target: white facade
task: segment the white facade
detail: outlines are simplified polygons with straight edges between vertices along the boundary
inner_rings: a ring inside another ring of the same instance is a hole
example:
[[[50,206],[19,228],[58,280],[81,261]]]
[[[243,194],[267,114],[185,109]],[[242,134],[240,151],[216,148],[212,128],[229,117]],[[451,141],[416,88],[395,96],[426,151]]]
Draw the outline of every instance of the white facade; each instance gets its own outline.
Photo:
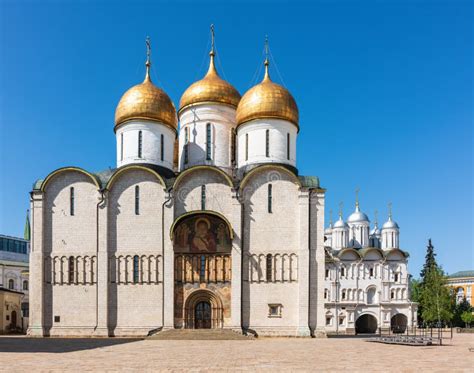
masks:
[[[196,89],[192,102],[181,110],[177,161],[175,130],[154,120],[128,119],[116,127],[117,169],[93,173],[74,166],[58,169],[36,182],[31,195],[31,221],[32,225],[30,322],[28,334],[34,336],[142,336],[168,329],[223,328],[260,335],[301,336],[321,337],[334,330],[328,315],[338,318],[346,314],[345,331],[354,333],[358,316],[365,312],[378,312],[381,327],[385,325],[386,314],[407,312],[406,254],[397,249],[386,250],[366,249],[369,239],[369,220],[350,219],[350,226],[341,217],[325,235],[324,224],[325,192],[317,177],[299,175],[296,166],[296,150],[298,111],[291,95],[281,86],[268,82],[268,64],[266,60],[266,77],[260,87],[260,105],[252,106],[252,94],[243,109],[253,118],[237,126],[237,111],[217,94],[214,101],[198,100],[201,89]],[[135,87],[143,111],[130,104],[120,108],[118,118],[135,118],[136,113],[146,113],[149,118],[175,116],[174,106],[170,104],[167,112],[150,96],[141,94],[139,85]],[[219,86],[239,99],[240,95],[215,78],[206,80],[206,93],[213,94]],[[282,110],[260,110],[270,101],[270,109],[281,106]]]
[[[164,167],[173,171],[174,145],[177,134],[170,127],[155,121],[139,119],[132,119],[120,125],[116,131],[117,157],[117,168],[129,164],[151,164]]]
[[[188,107],[184,109],[179,113],[180,121],[179,144],[179,170],[182,171],[188,168],[198,165],[209,165],[216,166],[231,174],[235,164],[235,135],[234,131],[236,126],[236,111],[234,107],[222,104],[217,104],[206,103]]]
[[[238,158],[238,167],[241,168],[250,165],[265,163],[272,163],[287,164],[296,168],[296,142],[298,129],[294,124],[286,120],[265,118],[263,119],[256,119],[240,125],[237,130]]]
[[[362,213],[357,205],[354,213],[349,216],[347,224],[340,218],[331,229],[327,229],[325,234],[326,238],[325,304],[326,329],[328,333],[348,334],[361,333],[373,333],[390,329],[394,332],[402,332],[415,325],[417,306],[409,300],[409,275],[407,267],[408,254],[400,249],[397,244],[383,250],[379,246],[380,233],[376,223],[369,236],[369,220],[366,215]],[[352,239],[344,242],[344,234],[348,232],[352,232]],[[397,238],[393,243],[398,243],[398,225],[390,219],[390,226],[397,226]]]

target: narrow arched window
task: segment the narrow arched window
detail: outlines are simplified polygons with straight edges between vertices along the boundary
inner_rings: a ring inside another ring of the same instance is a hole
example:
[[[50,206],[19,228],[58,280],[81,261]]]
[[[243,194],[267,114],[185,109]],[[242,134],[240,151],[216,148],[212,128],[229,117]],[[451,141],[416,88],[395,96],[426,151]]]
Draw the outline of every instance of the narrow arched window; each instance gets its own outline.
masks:
[[[188,146],[189,140],[189,127],[186,127],[185,130],[185,136],[184,153],[184,163],[186,164],[188,163],[189,153],[189,148],[188,150],[189,144]]]
[[[209,123],[207,123],[206,128],[206,158],[207,160],[211,160],[211,142],[212,138],[211,133],[211,124]]]
[[[139,281],[139,259],[138,255],[135,255],[133,258],[133,281],[134,283],[138,283]]]
[[[138,134],[138,158],[142,158],[142,131],[139,131]]]
[[[28,285],[29,285],[27,280],[24,280],[23,283],[23,290],[27,291],[28,289]]]
[[[70,187],[70,215],[73,216],[74,216],[75,212],[75,202],[74,187]]]
[[[248,160],[249,146],[249,136],[247,133],[245,136],[245,158],[246,162]]]
[[[270,132],[267,128],[266,133],[266,140],[265,144],[266,148],[265,152],[267,158],[268,157],[270,156]]]
[[[375,269],[371,268],[369,270],[369,276],[372,277],[374,276],[374,270]]]
[[[14,281],[13,279],[9,279],[8,283],[8,287],[10,290],[14,290],[14,284],[15,286]]]
[[[124,136],[122,132],[121,134],[121,141],[120,148],[121,160],[123,160],[123,146],[124,140],[123,136]]]
[[[273,269],[272,256],[271,254],[267,254],[266,259],[266,280],[268,281],[272,281],[273,275]]]
[[[287,160],[290,160],[290,135],[288,132],[287,137]]]
[[[346,299],[346,290],[342,290],[342,294],[341,299],[344,300]]]
[[[68,283],[70,284],[74,283],[74,262],[74,257],[72,256],[71,255],[68,259]]]
[[[160,158],[162,162],[164,159],[164,136],[165,135],[161,134],[160,141]]]
[[[200,262],[200,282],[204,282],[205,281],[206,269],[206,257],[203,255],[201,255]]]
[[[232,129],[231,134],[231,163],[233,164],[235,163],[236,155],[236,149],[235,145],[236,141],[236,136],[235,129]]]
[[[268,213],[272,213],[272,184],[268,184]]]
[[[140,213],[140,189],[138,185],[136,186],[135,187],[135,215],[139,215]]]
[[[343,267],[341,267],[340,271],[341,277],[344,277],[345,275],[345,268]]]
[[[203,185],[201,187],[201,209],[204,210],[206,209],[206,187],[207,186]]]

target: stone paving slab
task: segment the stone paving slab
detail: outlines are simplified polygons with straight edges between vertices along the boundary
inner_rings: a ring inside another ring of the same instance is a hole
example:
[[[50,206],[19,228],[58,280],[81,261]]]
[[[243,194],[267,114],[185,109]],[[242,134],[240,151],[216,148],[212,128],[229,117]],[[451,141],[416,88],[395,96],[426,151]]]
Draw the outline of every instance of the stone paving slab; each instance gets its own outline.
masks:
[[[261,371],[376,372],[472,372],[474,364],[474,353],[468,350],[474,347],[474,335],[455,334],[449,345],[440,346],[415,347],[369,343],[360,338],[299,339],[295,338],[269,338],[263,339],[206,341],[198,340],[102,339],[62,339],[58,338],[38,339],[0,337],[0,371],[19,372],[65,371],[84,372],[95,371],[170,372],[179,371],[194,372]]]

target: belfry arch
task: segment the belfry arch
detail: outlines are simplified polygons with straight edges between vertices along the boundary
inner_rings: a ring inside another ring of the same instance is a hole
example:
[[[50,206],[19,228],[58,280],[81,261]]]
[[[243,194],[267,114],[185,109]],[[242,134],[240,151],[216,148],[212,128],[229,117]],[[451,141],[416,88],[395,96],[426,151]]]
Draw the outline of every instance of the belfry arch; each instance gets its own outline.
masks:
[[[174,323],[176,328],[222,328],[230,321],[232,266],[232,242],[234,237],[232,228],[228,220],[217,212],[203,210],[189,212],[176,218],[170,230],[174,254]]]

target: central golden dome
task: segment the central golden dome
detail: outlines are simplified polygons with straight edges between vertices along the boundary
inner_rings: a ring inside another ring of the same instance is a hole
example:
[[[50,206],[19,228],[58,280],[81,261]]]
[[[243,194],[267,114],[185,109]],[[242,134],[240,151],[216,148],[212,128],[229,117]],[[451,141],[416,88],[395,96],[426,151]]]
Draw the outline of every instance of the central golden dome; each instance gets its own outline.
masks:
[[[115,112],[115,128],[126,121],[133,119],[146,119],[160,122],[166,125],[176,132],[177,126],[177,117],[175,107],[168,95],[162,90],[154,85],[151,81],[149,74],[150,62],[147,60],[147,67],[145,79],[142,83],[135,86],[126,91],[120,100]]]
[[[299,128],[299,114],[296,102],[291,94],[287,89],[280,85],[271,81],[268,71],[268,59],[265,62],[265,75],[263,81],[250,89],[244,94],[238,106],[236,116],[238,126],[254,119],[267,118],[273,118],[286,120],[294,124]]]
[[[188,107],[195,104],[208,102],[226,104],[236,108],[241,98],[241,97],[238,91],[229,83],[221,78],[216,71],[214,63],[214,51],[211,49],[210,56],[210,63],[208,71],[204,78],[192,84],[184,93],[181,98],[179,112]]]

